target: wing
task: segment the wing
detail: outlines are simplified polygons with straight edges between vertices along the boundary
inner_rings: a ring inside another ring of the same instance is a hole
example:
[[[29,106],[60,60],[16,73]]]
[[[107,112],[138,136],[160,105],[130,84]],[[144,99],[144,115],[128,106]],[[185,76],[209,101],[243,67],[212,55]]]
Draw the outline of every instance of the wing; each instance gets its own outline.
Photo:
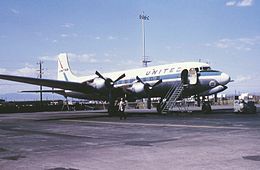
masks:
[[[94,92],[96,91],[95,88],[94,88],[86,83],[81,83],[64,81],[48,79],[43,79],[27,77],[17,76],[8,75],[4,75],[0,74],[0,79],[25,83],[36,85],[40,85],[49,87],[62,89],[66,90],[70,90],[83,93]]]

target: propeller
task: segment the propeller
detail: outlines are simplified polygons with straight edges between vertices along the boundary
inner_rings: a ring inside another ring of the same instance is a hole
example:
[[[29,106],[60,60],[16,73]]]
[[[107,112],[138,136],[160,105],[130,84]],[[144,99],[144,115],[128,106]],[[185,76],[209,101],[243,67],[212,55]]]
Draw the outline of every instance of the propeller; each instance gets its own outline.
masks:
[[[110,78],[106,78],[100,74],[97,70],[95,73],[97,76],[105,81],[105,86],[108,90],[108,94],[109,106],[109,113],[113,112],[114,108],[113,110],[114,104],[114,97],[112,93],[113,93],[113,89],[116,82],[117,82],[126,76],[127,75],[123,74],[120,76],[115,80],[114,81]]]
[[[161,79],[156,82],[155,84],[151,85],[149,83],[145,83],[137,76],[136,75],[136,79],[144,85],[144,88],[145,92],[147,95],[148,100],[147,101],[147,108],[150,109],[151,109],[151,92],[153,88],[157,86],[161,83],[162,83],[162,80]]]
[[[107,88],[111,88],[115,86],[113,85],[118,81],[125,77],[127,75],[123,74],[117,78],[117,79],[113,81],[112,79],[103,77],[102,74],[100,74],[97,70],[95,73],[98,77],[103,79],[104,81],[105,79],[105,85]]]
[[[136,75],[136,79],[144,85],[145,92],[147,93],[148,91],[148,94],[151,89],[152,91],[152,87],[153,88],[163,82],[162,81],[161,79],[156,82],[155,84],[151,85],[149,83],[145,83],[137,76]]]

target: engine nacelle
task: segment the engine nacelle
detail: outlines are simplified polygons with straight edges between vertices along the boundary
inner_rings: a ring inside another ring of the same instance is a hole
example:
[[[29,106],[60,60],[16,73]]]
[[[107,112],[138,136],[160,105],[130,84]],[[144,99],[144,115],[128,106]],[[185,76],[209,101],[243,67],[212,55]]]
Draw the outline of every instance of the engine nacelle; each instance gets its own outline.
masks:
[[[97,77],[99,78],[94,78],[93,82],[90,83],[91,86],[99,90],[104,89],[106,87],[105,82],[105,80],[101,78]]]
[[[226,88],[227,90],[227,87],[222,85],[219,85],[213,88],[203,92],[198,95],[202,96],[206,96],[218,93],[224,91]]]
[[[137,82],[133,84],[128,90],[129,90],[134,93],[137,94],[145,94],[145,85],[144,84],[140,82]]]

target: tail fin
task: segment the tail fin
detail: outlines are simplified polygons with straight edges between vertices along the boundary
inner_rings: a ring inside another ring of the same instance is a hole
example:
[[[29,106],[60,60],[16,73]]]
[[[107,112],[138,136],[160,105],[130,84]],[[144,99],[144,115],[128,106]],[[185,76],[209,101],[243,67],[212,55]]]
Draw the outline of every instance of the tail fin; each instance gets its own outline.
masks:
[[[60,55],[59,53],[58,60],[58,80],[69,81],[76,81],[77,77],[72,73],[68,62],[68,57],[66,53],[61,53]]]

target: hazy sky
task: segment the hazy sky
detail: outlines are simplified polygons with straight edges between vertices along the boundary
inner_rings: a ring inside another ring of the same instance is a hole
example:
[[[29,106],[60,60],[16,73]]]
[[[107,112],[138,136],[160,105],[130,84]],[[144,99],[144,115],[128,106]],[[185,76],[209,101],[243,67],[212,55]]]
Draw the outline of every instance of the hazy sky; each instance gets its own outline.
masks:
[[[225,92],[232,93],[236,90],[242,92],[260,92],[260,1],[248,0],[166,0],[155,1],[147,0],[130,0],[126,1],[118,0],[39,0],[35,1],[30,0],[0,1],[0,73],[30,76],[36,77],[37,63],[40,59],[44,61],[45,78],[56,78],[56,56],[63,51],[69,53],[72,70],[78,75],[91,74],[96,71],[105,72],[140,67],[141,63],[141,22],[138,16],[143,10],[151,18],[146,23],[146,53],[154,61],[149,65],[154,65],[184,61],[196,61],[200,60],[210,62],[212,68],[228,73],[235,81],[229,84],[229,89]],[[4,81],[0,81],[0,94],[26,90],[36,89],[39,87]]]

